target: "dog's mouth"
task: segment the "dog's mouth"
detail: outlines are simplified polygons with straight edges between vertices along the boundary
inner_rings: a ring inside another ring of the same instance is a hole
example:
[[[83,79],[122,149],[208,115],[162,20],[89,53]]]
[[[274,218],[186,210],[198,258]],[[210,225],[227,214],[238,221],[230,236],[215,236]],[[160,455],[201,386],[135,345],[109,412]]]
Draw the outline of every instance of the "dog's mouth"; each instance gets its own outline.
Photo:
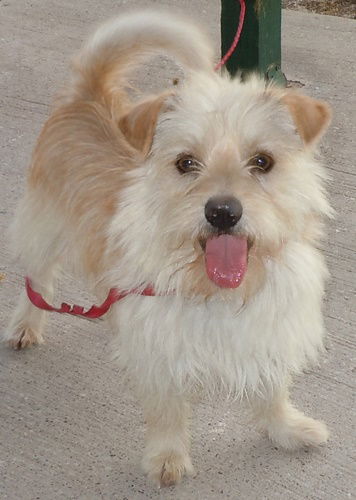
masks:
[[[208,278],[220,288],[237,288],[242,282],[247,271],[248,259],[248,253],[252,243],[246,235],[240,234],[235,235],[223,233],[211,236],[200,240],[200,244],[205,254],[205,265]]]

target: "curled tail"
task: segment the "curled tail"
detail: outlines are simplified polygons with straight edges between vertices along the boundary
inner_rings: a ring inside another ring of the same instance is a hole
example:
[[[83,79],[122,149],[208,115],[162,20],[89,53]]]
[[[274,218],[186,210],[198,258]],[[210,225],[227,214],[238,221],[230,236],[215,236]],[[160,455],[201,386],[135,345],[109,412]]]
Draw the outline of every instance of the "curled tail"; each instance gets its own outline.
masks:
[[[119,87],[122,87],[125,75],[146,57],[154,53],[163,52],[171,56],[187,70],[213,71],[213,48],[204,33],[188,20],[165,13],[149,10],[151,11],[140,11],[126,14],[112,20],[100,27],[84,47],[74,64],[75,76],[74,86],[78,96],[78,90],[82,98],[96,99]]]

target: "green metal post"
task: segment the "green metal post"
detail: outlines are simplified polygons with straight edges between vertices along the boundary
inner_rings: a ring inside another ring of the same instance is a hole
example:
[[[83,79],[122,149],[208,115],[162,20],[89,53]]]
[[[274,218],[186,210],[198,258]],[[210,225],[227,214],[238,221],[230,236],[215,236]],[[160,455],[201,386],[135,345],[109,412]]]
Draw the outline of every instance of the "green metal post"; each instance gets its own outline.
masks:
[[[286,79],[281,69],[281,0],[245,0],[246,6],[245,22],[239,43],[234,53],[226,64],[228,70],[232,75],[241,70],[242,75],[252,71],[258,71],[268,80],[273,80],[281,85],[286,86]],[[236,32],[240,11],[240,3],[236,0],[222,0],[221,23],[222,55],[224,55],[230,47]]]

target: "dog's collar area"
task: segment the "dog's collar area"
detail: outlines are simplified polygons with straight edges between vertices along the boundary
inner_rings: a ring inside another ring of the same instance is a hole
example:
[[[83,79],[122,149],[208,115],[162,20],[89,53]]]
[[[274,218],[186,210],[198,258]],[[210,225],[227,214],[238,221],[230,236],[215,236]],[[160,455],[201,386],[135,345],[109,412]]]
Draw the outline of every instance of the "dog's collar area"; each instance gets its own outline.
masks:
[[[63,302],[59,308],[54,307],[47,303],[41,294],[35,291],[32,287],[31,281],[29,277],[25,277],[25,281],[27,294],[29,299],[34,306],[40,309],[48,311],[52,311],[60,313],[64,313],[89,319],[95,319],[99,318],[107,313],[112,305],[129,295],[156,296],[153,287],[147,287],[143,290],[132,290],[123,292],[116,288],[110,289],[107,297],[103,303],[99,306],[94,305],[85,312],[83,306],[71,305]]]

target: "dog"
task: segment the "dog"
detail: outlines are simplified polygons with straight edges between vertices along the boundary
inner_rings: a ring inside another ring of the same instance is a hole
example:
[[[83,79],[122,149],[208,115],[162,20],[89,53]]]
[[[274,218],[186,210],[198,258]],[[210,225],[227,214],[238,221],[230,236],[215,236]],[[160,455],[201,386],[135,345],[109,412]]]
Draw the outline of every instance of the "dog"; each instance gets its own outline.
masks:
[[[115,359],[134,383],[144,409],[147,431],[143,470],[162,487],[175,484],[186,474],[193,474],[188,426],[190,404],[196,395],[224,395],[248,401],[258,425],[275,444],[288,450],[325,443],[329,435],[325,424],[304,415],[289,401],[288,390],[292,376],[316,360],[323,347],[322,299],[327,269],[318,245],[323,233],[323,220],[332,213],[325,190],[327,176],[318,158],[317,146],[329,124],[332,114],[326,103],[264,81],[256,75],[243,79],[214,71],[214,52],[206,35],[190,21],[160,11],[129,12],[99,28],[74,60],[71,80],[59,96],[37,142],[30,167],[27,188],[12,227],[14,245],[35,290],[50,302],[53,298],[53,285],[58,269],[65,267],[76,275],[84,275],[89,288],[102,300],[111,288],[127,291],[129,295],[113,305],[107,318],[114,332],[113,349]],[[148,56],[162,51],[175,59],[184,70],[184,81],[158,94],[135,100],[128,90],[130,72]],[[46,312],[33,306],[24,290],[3,339],[18,349],[42,342]],[[154,296],[141,296],[146,286],[154,289]]]

